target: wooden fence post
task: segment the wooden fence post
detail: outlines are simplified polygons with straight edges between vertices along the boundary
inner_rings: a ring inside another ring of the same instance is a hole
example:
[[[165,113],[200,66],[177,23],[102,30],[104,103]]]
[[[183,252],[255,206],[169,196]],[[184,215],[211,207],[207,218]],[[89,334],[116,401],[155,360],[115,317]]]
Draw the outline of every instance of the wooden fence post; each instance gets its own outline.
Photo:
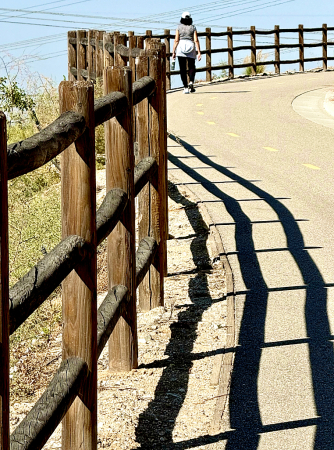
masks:
[[[80,82],[62,82],[59,89],[60,97],[60,113],[69,110],[75,110],[85,117],[87,127],[83,135],[62,153],[62,180],[62,236],[77,235],[82,236],[88,244],[89,248],[88,255],[78,268],[69,275],[63,283],[63,359],[74,356],[82,357],[88,365],[90,375],[82,390],[63,420],[62,450],[96,450],[97,442],[97,314],[96,287],[97,283],[96,260],[96,191],[95,168],[95,128],[94,105],[94,88],[92,82],[82,81]]]
[[[9,450],[9,278],[8,237],[8,206],[7,183],[7,149],[6,126],[6,118],[4,113],[0,112],[0,170],[1,182],[0,207],[1,213],[0,236],[0,271],[1,269],[0,278],[0,350],[0,429],[0,450]]]
[[[163,97],[164,90],[164,86],[162,81],[164,68],[162,61],[164,53],[160,50],[156,50],[153,48],[159,48],[159,44],[151,41],[150,44],[153,49],[146,52],[148,58],[149,74],[156,82],[156,91],[148,100],[148,114],[147,118],[149,134],[145,138],[145,125],[144,121],[138,122],[140,127],[138,131],[140,157],[151,156],[155,157],[158,164],[158,179],[155,187],[150,185],[149,190],[149,213],[145,218],[145,200],[147,209],[147,200],[142,195],[139,205],[140,210],[139,239],[145,237],[147,233],[157,241],[159,245],[159,250],[155,265],[150,267],[150,273],[142,283],[143,285],[139,291],[139,304],[142,311],[146,311],[156,307],[164,305],[163,289],[164,283],[164,276],[167,271],[166,242],[168,230],[166,224],[168,211],[167,206],[167,200],[166,160],[167,156],[165,146],[165,122],[164,111],[165,105]]]
[[[257,68],[256,63],[256,31],[255,26],[251,26],[251,34],[250,32],[251,40],[251,61],[252,65],[251,67],[252,71],[252,75],[256,75],[257,72],[256,71]]]
[[[106,163],[106,175],[107,191],[116,187],[121,188],[127,192],[129,200],[122,220],[108,237],[108,256],[109,288],[119,284],[127,286],[130,298],[125,315],[119,319],[109,341],[109,367],[113,372],[128,371],[138,366],[138,352],[136,306],[135,265],[135,213],[134,190],[134,156],[132,122],[132,73],[128,67],[105,68],[104,75],[104,95],[117,90],[127,95],[128,107],[126,111],[105,123]]]
[[[228,35],[227,34],[228,50],[228,56],[229,74],[229,78],[234,78],[234,70],[233,51],[233,34],[232,27],[228,27],[227,29]]]
[[[96,40],[97,38],[96,45],[97,54],[96,71],[96,77],[101,79],[103,75],[104,61],[103,40],[104,32],[102,31],[98,31],[97,33]],[[102,43],[102,45],[99,44]]]
[[[206,31],[206,52],[207,50],[206,57],[206,81],[209,82],[212,80],[211,61],[211,28],[206,28],[205,33]]]
[[[327,70],[327,64],[328,60],[327,59],[327,24],[323,24],[322,28],[323,28],[322,36],[323,46],[323,70]]]
[[[150,156],[149,123],[149,115],[148,98],[146,98],[137,105],[137,129],[138,151],[138,160]],[[138,207],[139,211],[138,220],[138,242],[150,234],[150,210],[151,206],[150,197],[150,193],[152,188],[148,182],[138,195]],[[151,304],[150,269],[138,288],[138,301],[141,310],[149,310]],[[137,60],[137,76],[139,79],[145,76],[149,75],[149,60],[148,53],[146,50],[145,55],[139,56]]]
[[[122,45],[126,46],[127,43],[127,39],[125,34],[114,33],[114,65],[117,66],[122,67],[127,65],[127,63],[126,58],[122,56],[118,53],[116,49],[117,45]]]
[[[145,37],[145,38],[149,39],[152,38],[152,30],[146,30]]]
[[[137,48],[142,49],[144,49],[144,36],[137,36]]]
[[[275,25],[275,62],[275,73],[280,73],[280,36],[279,25]]]
[[[299,71],[304,71],[304,43],[303,28],[303,24],[302,26],[300,23],[298,33],[299,31],[299,57],[300,61],[299,66]]]
[[[95,77],[96,75],[96,60],[97,52],[96,41],[97,33],[99,33],[95,30],[89,30],[87,34],[88,36],[87,56],[87,60],[88,80],[92,80],[92,76]],[[95,44],[93,44],[93,40],[95,40]]]
[[[75,31],[69,31],[68,34],[68,81],[75,81],[76,77],[71,73],[71,69],[72,67],[76,69],[77,69],[77,53],[76,55],[77,49],[77,45],[70,42],[71,39],[76,39],[76,36],[77,32]]]
[[[169,90],[171,89],[171,83],[170,64],[170,56],[166,56],[166,74],[167,72],[166,79],[166,89]],[[169,55],[170,51],[170,31],[169,29],[165,29],[164,31],[165,37],[164,39],[166,51],[166,55]]]
[[[132,81],[133,83],[136,79],[136,75],[135,58],[132,57],[131,50],[136,47],[136,38],[133,31],[129,31],[128,34],[128,46],[130,51],[129,60],[129,67],[131,68],[132,72]]]
[[[84,79],[81,72],[82,69],[87,69],[87,57],[86,55],[87,47],[82,44],[81,45],[81,40],[87,37],[87,32],[83,30],[78,30],[77,33],[77,80],[84,80]]]
[[[112,33],[104,33],[103,36],[103,48],[104,58],[103,69],[107,67],[110,67],[114,65],[114,58],[106,48],[105,49],[106,44],[111,44],[114,42],[114,38]]]

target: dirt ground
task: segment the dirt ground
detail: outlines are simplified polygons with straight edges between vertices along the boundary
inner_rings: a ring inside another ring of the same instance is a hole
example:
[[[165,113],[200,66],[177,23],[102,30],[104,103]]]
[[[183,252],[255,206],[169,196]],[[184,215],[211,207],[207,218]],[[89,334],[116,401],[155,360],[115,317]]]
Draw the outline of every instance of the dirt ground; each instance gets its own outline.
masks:
[[[108,370],[108,350],[106,346],[98,362],[98,448],[123,450],[140,448],[151,449],[207,449],[220,448],[218,444],[210,443],[209,435],[218,393],[218,386],[210,384],[213,372],[217,370],[217,355],[222,354],[226,341],[226,295],[225,274],[210,232],[196,203],[185,189],[172,179],[169,183],[169,212],[168,275],[165,279],[165,306],[154,309],[149,312],[138,312],[139,368],[128,373],[114,374]],[[39,360],[39,373],[34,375],[32,370],[28,371],[24,383],[35,384],[38,377],[43,381],[28,399],[14,400],[11,405],[11,430],[15,428],[31,408],[41,394],[59,366],[61,358],[61,326],[54,330],[42,352],[38,353],[38,344],[30,358],[29,352],[23,353],[17,366],[19,370],[26,360]],[[99,254],[99,303],[104,299],[106,286],[105,247],[101,247]],[[61,426],[60,425],[43,448],[47,450],[60,449]],[[101,198],[105,194],[101,186],[98,194]]]

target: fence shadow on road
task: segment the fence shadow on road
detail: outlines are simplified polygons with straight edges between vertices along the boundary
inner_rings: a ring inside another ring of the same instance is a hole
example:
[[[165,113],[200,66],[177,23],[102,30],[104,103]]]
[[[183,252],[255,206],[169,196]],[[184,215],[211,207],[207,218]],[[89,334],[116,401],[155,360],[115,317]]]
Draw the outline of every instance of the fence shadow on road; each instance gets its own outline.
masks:
[[[265,201],[276,214],[283,227],[287,242],[287,249],[299,268],[304,284],[301,288],[305,290],[305,319],[308,338],[299,340],[308,344],[308,348],[315,406],[318,417],[267,425],[262,424],[258,396],[258,381],[261,353],[265,345],[264,336],[268,297],[270,290],[265,282],[254,245],[251,220],[243,211],[237,201],[175,156],[169,154],[169,160],[196,182],[202,184],[205,189],[223,202],[227,211],[233,218],[235,225],[235,235],[237,254],[246,289],[246,297],[235,356],[235,361],[232,374],[229,410],[231,431],[201,438],[200,442],[196,439],[174,444],[173,449],[182,449],[191,448],[203,444],[203,440],[209,443],[226,440],[226,450],[257,450],[261,434],[281,430],[289,430],[312,425],[316,426],[314,449],[329,450],[334,448],[334,416],[333,412],[334,396],[334,359],[332,339],[327,312],[327,293],[326,288],[333,285],[326,285],[320,271],[305,247],[302,233],[295,219],[287,207],[278,200],[257,186],[234,173],[227,168],[215,163],[186,142],[170,134],[171,139],[180,144],[201,162],[237,183]],[[296,344],[298,340],[275,343],[280,346]],[[274,290],[289,290],[290,286],[283,286]]]
[[[186,397],[189,379],[194,359],[200,359],[220,353],[224,349],[193,354],[192,352],[197,335],[196,333],[198,324],[202,319],[203,314],[214,302],[223,300],[223,298],[217,299],[212,299],[209,290],[207,276],[208,270],[212,269],[211,262],[207,247],[208,229],[201,215],[197,204],[184,197],[175,185],[169,182],[168,191],[171,198],[177,203],[183,206],[194,233],[186,238],[193,237],[190,248],[196,269],[190,272],[195,274],[189,281],[188,294],[192,303],[188,305],[182,305],[182,310],[178,315],[178,321],[171,324],[171,337],[165,352],[169,358],[147,364],[141,364],[140,368],[160,367],[164,369],[155,391],[155,396],[144,412],[140,414],[138,425],[136,429],[136,441],[141,444],[141,448],[150,449],[169,449],[180,448],[175,446],[172,435],[177,417]]]

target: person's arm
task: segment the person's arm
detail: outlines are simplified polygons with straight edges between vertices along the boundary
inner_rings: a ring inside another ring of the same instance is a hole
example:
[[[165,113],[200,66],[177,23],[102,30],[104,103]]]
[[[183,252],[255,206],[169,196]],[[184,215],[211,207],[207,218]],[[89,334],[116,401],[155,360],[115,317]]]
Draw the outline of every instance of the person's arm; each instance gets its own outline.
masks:
[[[199,62],[201,59],[200,45],[197,32],[195,29],[194,34],[194,40],[197,51],[197,58]]]
[[[179,37],[179,32],[180,31],[176,30],[176,34],[175,36],[173,49],[172,58],[175,59],[176,55],[176,49],[179,43],[180,38]]]

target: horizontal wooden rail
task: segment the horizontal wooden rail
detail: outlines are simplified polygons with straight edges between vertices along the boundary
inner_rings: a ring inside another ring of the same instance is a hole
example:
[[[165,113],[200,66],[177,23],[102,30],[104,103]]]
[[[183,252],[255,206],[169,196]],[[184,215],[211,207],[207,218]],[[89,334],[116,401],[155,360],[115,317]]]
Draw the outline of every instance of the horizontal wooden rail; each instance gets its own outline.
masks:
[[[62,114],[52,123],[40,132],[22,141],[10,145],[7,150],[8,158],[8,178],[12,179],[35,170],[50,161],[64,151],[64,150],[84,133],[86,127],[85,120],[83,116],[73,111],[69,111]],[[125,111],[128,105],[127,99],[125,95],[119,92],[112,92],[112,93],[94,101],[95,123],[95,127]],[[155,89],[155,81],[150,77],[147,76],[133,83],[133,90],[134,104],[137,104],[145,98],[153,93]]]
[[[147,237],[142,239],[140,243],[136,252],[136,286],[138,287],[144,278],[154,260],[158,247],[157,241],[151,237]]]
[[[96,222],[97,228],[97,245],[99,245],[110,233],[114,228],[120,219],[125,209],[128,202],[128,198],[126,193],[122,189],[118,188],[114,188],[108,192],[103,201],[97,212]]]
[[[11,436],[10,450],[38,450],[42,448],[58,425],[79,393],[80,389],[87,378],[89,373],[87,365],[82,358],[68,358],[62,362],[60,367],[44,393],[31,410],[14,431]]]
[[[16,177],[32,171],[42,166],[58,155],[63,151],[80,136],[82,135],[86,127],[85,120],[82,115],[72,111],[69,111],[62,114],[52,123],[40,132],[22,141],[9,145],[7,150],[8,164],[8,179],[12,179]]]
[[[119,285],[112,288],[108,293],[98,310],[97,317],[97,355],[100,356],[107,342],[119,319],[123,314],[126,309],[126,305],[129,299],[128,294],[128,290],[125,286]]]
[[[10,308],[10,335],[36,310],[74,268],[79,263],[83,260],[86,254],[87,250],[84,239],[78,236],[69,236],[61,242],[41,260],[20,280],[9,290]]]
[[[155,176],[157,172],[158,166],[155,157],[146,157],[139,162],[135,168],[134,173],[135,196],[137,196],[139,193],[147,183],[149,180],[155,187],[157,184]]]

